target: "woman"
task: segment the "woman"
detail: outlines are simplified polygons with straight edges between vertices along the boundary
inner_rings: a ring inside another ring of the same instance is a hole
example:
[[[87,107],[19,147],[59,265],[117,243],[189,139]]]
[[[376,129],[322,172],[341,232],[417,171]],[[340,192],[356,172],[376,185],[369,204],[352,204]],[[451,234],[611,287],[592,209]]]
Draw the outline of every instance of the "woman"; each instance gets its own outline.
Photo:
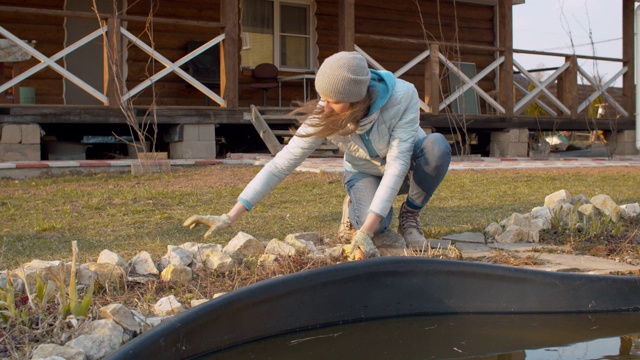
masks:
[[[184,226],[194,227],[200,224],[210,227],[204,237],[235,222],[244,212],[248,211],[295,169],[327,138],[344,152],[344,185],[348,194],[344,202],[342,230],[356,229],[350,245],[345,247],[349,260],[380,256],[372,241],[373,235],[387,231],[393,216],[392,204],[398,193],[409,194],[399,213],[399,232],[410,247],[422,247],[426,242],[419,221],[420,211],[429,200],[447,172],[451,156],[450,145],[441,134],[426,134],[419,126],[419,101],[417,91],[411,83],[395,78],[391,72],[368,69],[366,59],[356,52],[339,52],[327,58],[317,72],[315,82],[316,90],[322,99],[310,102],[298,111],[309,115],[286,146],[263,168],[241,193],[236,204],[228,213],[219,216],[195,215],[185,221]]]

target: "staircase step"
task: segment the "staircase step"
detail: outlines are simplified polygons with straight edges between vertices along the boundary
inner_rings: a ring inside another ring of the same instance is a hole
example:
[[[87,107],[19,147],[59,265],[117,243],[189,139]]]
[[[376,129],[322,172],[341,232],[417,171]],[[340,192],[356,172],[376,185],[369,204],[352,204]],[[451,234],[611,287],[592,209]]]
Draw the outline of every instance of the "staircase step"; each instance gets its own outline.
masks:
[[[272,129],[273,134],[277,136],[293,136],[293,135],[290,130],[286,129],[280,130],[276,130]]]
[[[300,117],[296,116],[289,116],[285,114],[283,115],[267,115],[261,114],[263,119],[271,123],[282,123],[291,124],[298,123]],[[250,121],[251,119],[251,113],[247,112],[243,112],[243,120]]]

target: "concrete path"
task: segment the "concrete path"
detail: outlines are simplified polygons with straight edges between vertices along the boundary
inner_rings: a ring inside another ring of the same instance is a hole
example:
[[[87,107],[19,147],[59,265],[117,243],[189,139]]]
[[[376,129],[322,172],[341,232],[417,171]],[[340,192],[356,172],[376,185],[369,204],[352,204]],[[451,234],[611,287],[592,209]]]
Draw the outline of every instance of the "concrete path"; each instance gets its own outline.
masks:
[[[578,168],[624,166],[640,167],[640,156],[619,156],[609,159],[605,157],[573,158],[568,157],[546,160],[533,160],[526,158],[475,158],[459,160],[454,158],[449,170],[525,169],[540,168]],[[96,160],[0,162],[0,178],[23,178],[79,172],[131,172],[133,167],[140,163],[140,160],[126,159],[122,160]],[[204,160],[161,160],[156,163],[161,170],[170,167],[203,166],[221,164],[245,164],[261,166],[267,163],[273,157],[266,154],[231,154],[227,159]],[[324,172],[343,172],[342,159],[337,157],[331,158],[309,158],[303,162],[297,171]]]
[[[516,243],[512,244],[494,243],[485,244],[483,235],[479,233],[465,233],[446,236],[437,240],[430,240],[430,246],[434,248],[439,247],[445,249],[452,244],[461,254],[464,260],[483,260],[502,252],[511,257],[525,259],[530,258],[535,260],[536,265],[525,265],[520,267],[549,271],[610,275],[608,274],[640,274],[640,264],[630,264],[588,255],[575,255],[567,254],[565,247],[534,243]]]

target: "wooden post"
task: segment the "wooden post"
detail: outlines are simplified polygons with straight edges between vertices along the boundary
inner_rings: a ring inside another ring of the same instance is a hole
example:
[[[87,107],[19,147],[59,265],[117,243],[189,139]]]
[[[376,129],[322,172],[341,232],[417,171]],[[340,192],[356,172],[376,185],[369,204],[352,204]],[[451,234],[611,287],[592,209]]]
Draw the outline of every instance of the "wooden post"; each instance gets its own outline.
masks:
[[[226,103],[226,108],[231,109],[238,109],[238,103],[239,54],[239,13],[238,9],[239,5],[238,0],[224,0],[220,2],[221,10],[221,21],[224,26],[225,39],[221,48],[221,92]]]
[[[338,43],[340,51],[354,51],[355,33],[355,12],[354,8],[355,0],[339,0],[339,14],[338,18],[339,30],[339,39]]]
[[[501,55],[505,57],[505,60],[500,68],[499,79],[499,102],[505,109],[505,116],[509,117],[513,116],[514,101],[513,68],[513,32],[512,0],[499,0],[498,9],[498,22],[499,42],[498,46],[505,49]]]
[[[635,0],[624,0],[622,6],[622,56],[623,60],[622,65],[628,67],[628,71],[622,76],[622,106],[628,112],[630,120],[634,118],[636,109],[635,98],[635,86],[634,82],[635,76],[634,31],[635,5]]]
[[[13,93],[13,103],[15,104],[19,104],[20,102],[20,86],[19,84],[15,84],[12,89]],[[13,62],[12,67],[12,78],[14,78],[20,75],[20,62]]]
[[[435,115],[439,115],[440,95],[440,78],[439,63],[440,65],[439,56],[439,44],[430,44],[430,54],[426,61],[425,72],[425,93],[424,102],[431,108],[431,114]]]
[[[124,77],[124,67],[121,30],[120,32],[121,20],[115,17],[109,17],[107,21],[108,29],[106,39],[104,55],[104,92],[108,99],[108,104],[103,104],[112,107],[118,107],[121,100],[121,96],[126,90],[126,83]]]
[[[578,72],[577,57],[573,55],[565,57],[565,62],[569,62],[569,67],[558,77],[557,84],[557,98],[571,111],[570,115],[571,119],[577,119],[578,115],[578,101],[579,103],[578,94]]]

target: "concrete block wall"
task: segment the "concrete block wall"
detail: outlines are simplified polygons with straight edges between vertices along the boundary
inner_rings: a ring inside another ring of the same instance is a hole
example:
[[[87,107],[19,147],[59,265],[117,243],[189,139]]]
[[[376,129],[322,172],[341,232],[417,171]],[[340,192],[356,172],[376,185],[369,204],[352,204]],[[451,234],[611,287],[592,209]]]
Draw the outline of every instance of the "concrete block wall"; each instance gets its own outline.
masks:
[[[616,139],[617,143],[615,153],[615,155],[636,155],[640,154],[636,146],[636,130],[624,130],[617,133],[617,137]]]
[[[0,161],[41,161],[41,127],[37,124],[0,124]]]
[[[171,159],[216,159],[216,153],[215,130],[215,124],[183,124],[175,126],[179,129],[173,132],[178,135],[170,144],[169,155]]]
[[[529,130],[526,128],[517,128],[515,129],[506,129],[503,131],[496,131],[491,133],[490,152],[490,157],[527,157],[529,146],[528,140],[529,136]]]

